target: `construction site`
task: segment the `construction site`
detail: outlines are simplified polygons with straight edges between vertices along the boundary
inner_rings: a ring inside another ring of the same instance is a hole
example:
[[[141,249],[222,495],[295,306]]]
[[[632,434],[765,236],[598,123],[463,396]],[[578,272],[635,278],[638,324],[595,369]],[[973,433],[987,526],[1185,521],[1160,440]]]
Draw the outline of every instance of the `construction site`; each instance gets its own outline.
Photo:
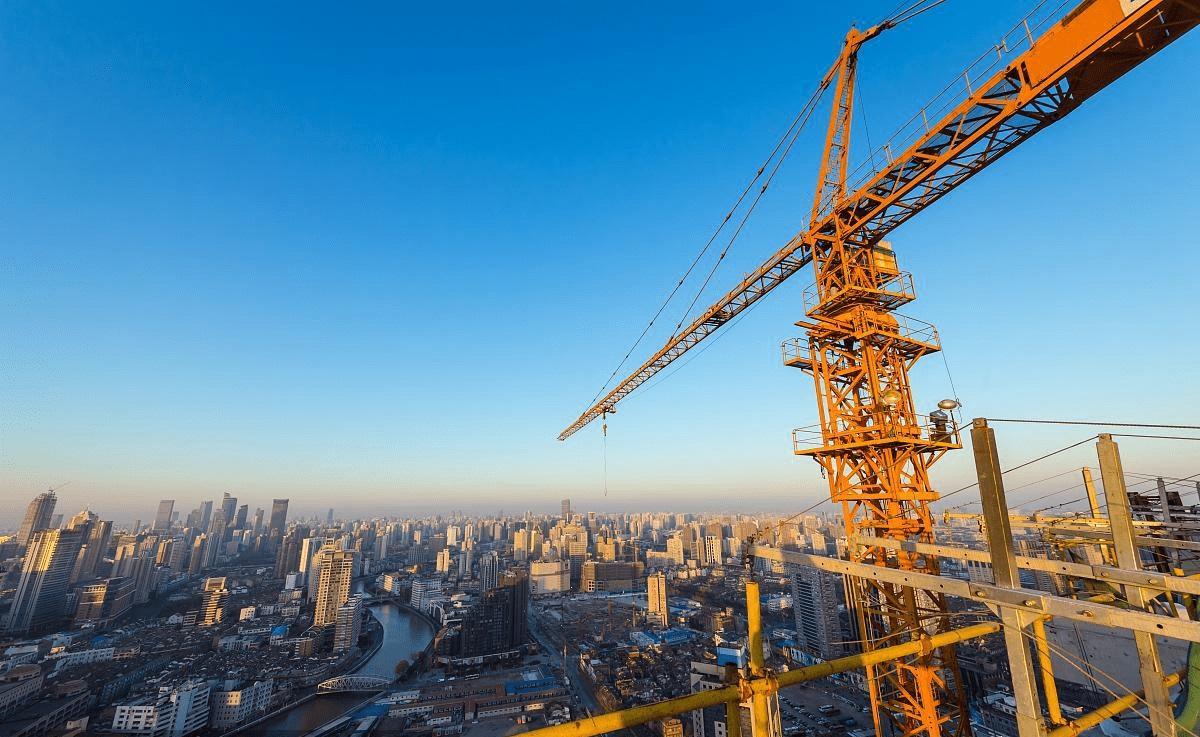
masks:
[[[795,323],[803,335],[783,341],[780,361],[812,379],[818,424],[793,431],[794,456],[816,462],[828,486],[825,500],[840,510],[847,544],[840,555],[820,555],[774,546],[761,534],[743,540],[745,620],[748,632],[748,663],[727,665],[712,688],[535,730],[537,737],[589,737],[646,725],[673,725],[696,710],[724,708],[723,736],[778,737],[789,732],[783,713],[810,713],[779,694],[838,674],[852,674],[866,696],[869,726],[856,733],[887,737],[965,737],[973,733],[1006,734],[968,707],[961,650],[985,638],[1002,639],[1003,660],[993,703],[1020,737],[1073,737],[1090,734],[1196,737],[1200,722],[1200,598],[1200,479],[1126,472],[1119,441],[1130,436],[1183,444],[1199,439],[1198,426],[1124,422],[1122,417],[986,418],[967,415],[958,397],[917,399],[910,376],[916,363],[942,350],[936,327],[898,311],[917,300],[913,275],[903,269],[905,247],[892,244],[893,231],[940,200],[986,168],[1011,166],[1000,158],[1082,107],[1088,100],[1200,24],[1200,3],[1184,0],[1098,0],[1037,6],[868,156],[852,162],[858,59],[880,35],[904,33],[903,26],[941,4],[941,0],[905,3],[874,25],[850,28],[831,67],[719,228],[738,234],[805,125],[822,125],[824,142],[807,220],[789,240],[627,375],[610,382],[558,438],[563,441],[597,421],[603,434],[623,400],[711,337],[731,328],[745,312],[793,276],[812,273]],[[857,637],[849,655],[788,669],[768,667],[764,646],[759,575],[765,562],[812,569],[843,577]],[[1035,514],[1021,514],[1008,498],[1005,480],[1011,472],[1029,468],[1061,484],[1085,509],[1065,512],[1059,496]],[[1077,425],[1087,439],[1022,457],[997,442],[996,427],[1005,424]],[[976,481],[960,489],[938,489],[930,470],[946,453],[971,453]],[[1083,448],[1094,455],[1084,467],[1062,465],[1059,453]],[[1083,708],[1074,705],[1082,689],[1093,696]]]

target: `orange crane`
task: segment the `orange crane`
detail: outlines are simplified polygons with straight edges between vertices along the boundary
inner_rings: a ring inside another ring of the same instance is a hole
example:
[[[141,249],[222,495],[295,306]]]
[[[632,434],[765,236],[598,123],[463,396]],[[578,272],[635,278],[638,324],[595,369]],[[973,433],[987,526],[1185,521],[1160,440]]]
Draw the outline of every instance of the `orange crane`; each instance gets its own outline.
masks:
[[[805,228],[561,432],[560,441],[615,409],[622,399],[811,262],[816,282],[804,292],[806,338],[784,343],[784,360],[814,377],[819,425],[794,432],[796,454],[816,459],[828,481],[831,500],[841,504],[849,536],[931,543],[934,521],[929,505],[939,498],[928,477],[929,467],[948,450],[961,447],[950,404],[926,414],[917,413],[908,374],[916,360],[941,348],[934,327],[893,312],[916,297],[910,275],[900,270],[885,238],[894,229],[1041,130],[1066,116],[1084,101],[1200,23],[1200,0],[1086,0],[1059,18],[1026,18],[965,72],[961,80],[920,111],[882,150],[878,167],[874,155],[860,178],[849,172],[848,159],[858,53],[864,43],[897,23],[897,17],[861,32],[852,28],[821,88],[833,87],[833,103],[810,221]],[[917,653],[867,670],[877,733],[937,737],[970,733],[952,646]],[[949,628],[944,596],[865,577],[855,579],[851,591],[865,650],[879,649]],[[937,574],[937,558],[899,547],[855,545],[853,560],[893,568]]]

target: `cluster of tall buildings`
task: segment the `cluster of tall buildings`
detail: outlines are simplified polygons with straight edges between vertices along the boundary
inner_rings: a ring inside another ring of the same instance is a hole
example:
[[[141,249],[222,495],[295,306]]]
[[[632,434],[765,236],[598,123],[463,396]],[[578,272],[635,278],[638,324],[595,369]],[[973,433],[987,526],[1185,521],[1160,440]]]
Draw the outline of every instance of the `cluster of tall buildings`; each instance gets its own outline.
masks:
[[[1,585],[10,583],[14,591],[12,603],[0,627],[7,635],[35,635],[71,624],[105,627],[120,619],[135,605],[147,602],[158,592],[172,589],[188,578],[238,559],[240,555],[274,551],[282,537],[286,526],[288,499],[274,499],[269,522],[264,524],[264,512],[260,509],[250,518],[247,506],[226,492],[218,506],[211,501],[203,502],[180,522],[173,499],[159,502],[152,524],[144,525],[139,521],[119,532],[112,523],[85,509],[64,523],[55,510],[59,499],[52,490],[31,499],[16,535],[0,539]]]

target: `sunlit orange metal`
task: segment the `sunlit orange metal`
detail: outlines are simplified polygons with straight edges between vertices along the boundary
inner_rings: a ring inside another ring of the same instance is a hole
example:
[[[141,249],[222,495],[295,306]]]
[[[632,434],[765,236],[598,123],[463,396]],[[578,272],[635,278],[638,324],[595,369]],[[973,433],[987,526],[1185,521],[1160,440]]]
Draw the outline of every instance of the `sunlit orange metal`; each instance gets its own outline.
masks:
[[[910,276],[899,270],[886,237],[888,233],[1200,23],[1200,3],[1193,0],[1085,0],[1038,38],[1025,26],[1026,51],[1017,54],[1006,39],[996,46],[997,61],[980,79],[965,75],[966,94],[955,104],[921,113],[921,128],[914,140],[851,188],[846,179],[857,48],[878,29],[848,34],[838,66],[833,108],[810,224],[562,432],[562,440],[613,409],[620,400],[812,261],[817,279],[805,300],[807,340],[785,345],[785,361],[813,375],[820,423],[814,430],[796,432],[796,453],[813,457],[826,473],[832,500],[841,504],[850,536],[932,543],[934,520],[929,505],[939,497],[929,480],[929,467],[948,450],[960,447],[957,428],[950,421],[918,414],[909,382],[909,369],[923,356],[941,349],[934,327],[894,313],[916,297]],[[941,737],[970,733],[953,648],[941,647],[878,662],[868,674],[878,735]],[[866,649],[874,651],[948,629],[946,600],[938,594],[864,578],[854,580],[851,588]],[[867,544],[851,552],[858,562],[938,574],[938,559],[910,549]]]
[[[825,214],[798,233],[602,397],[559,434],[562,441],[616,407],[619,402],[804,268],[811,260],[810,247],[814,239],[838,230],[846,240],[871,245],[1028,139],[1078,108],[1080,104],[1193,28],[1198,22],[1200,3],[1195,0],[1085,0],[1035,40],[1030,29],[1018,27],[995,46],[997,66],[984,65],[984,76],[963,78],[963,96],[954,104],[923,110],[915,120],[921,121],[921,133],[900,151],[885,151],[882,162]]]
[[[928,467],[947,450],[960,447],[953,421],[943,413],[930,418],[917,414],[909,382],[909,369],[920,357],[940,349],[935,329],[894,315],[893,310],[915,298],[910,279],[897,268],[896,259],[887,243],[863,244],[846,239],[840,227],[819,235],[811,243],[816,282],[806,306],[807,345],[786,362],[814,376],[821,438],[814,447],[805,447],[798,436],[796,454],[812,456],[822,467],[833,501],[841,504],[848,534],[932,543],[935,520],[928,503],[938,497],[929,482]],[[970,726],[953,649],[949,647],[914,654],[867,669],[877,734],[941,736],[969,734]],[[864,649],[868,651],[948,630],[948,608],[944,596],[882,581],[853,578],[850,584]],[[841,204],[845,196],[846,152],[849,148],[858,50],[874,29],[863,33],[852,30],[844,43],[820,176],[813,206],[813,222]],[[865,545],[850,551],[856,561],[937,574],[937,557]]]

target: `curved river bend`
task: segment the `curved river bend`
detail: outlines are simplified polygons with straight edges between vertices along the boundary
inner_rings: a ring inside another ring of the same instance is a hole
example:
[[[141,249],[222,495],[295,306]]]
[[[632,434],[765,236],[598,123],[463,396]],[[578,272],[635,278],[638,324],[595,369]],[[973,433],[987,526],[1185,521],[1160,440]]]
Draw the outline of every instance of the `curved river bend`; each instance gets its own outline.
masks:
[[[361,675],[372,675],[391,678],[395,675],[395,665],[401,660],[414,661],[414,655],[424,650],[434,636],[432,628],[420,617],[393,604],[385,603],[370,607],[372,614],[383,626],[384,637],[380,648],[371,658],[354,672]],[[364,694],[329,694],[319,696],[240,733],[238,737],[297,737],[313,730],[344,713],[368,697]]]

